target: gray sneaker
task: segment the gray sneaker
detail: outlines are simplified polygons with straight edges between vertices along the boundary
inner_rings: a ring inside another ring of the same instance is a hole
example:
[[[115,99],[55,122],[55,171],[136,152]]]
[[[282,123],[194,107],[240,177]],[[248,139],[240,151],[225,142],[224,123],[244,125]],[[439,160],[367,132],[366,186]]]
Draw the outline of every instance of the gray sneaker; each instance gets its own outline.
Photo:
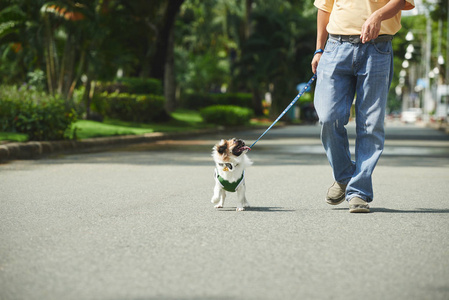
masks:
[[[341,184],[337,182],[334,182],[333,184],[328,190],[326,197],[326,202],[331,205],[337,205],[341,203],[345,200],[345,193],[347,184]]]
[[[352,213],[369,213],[370,211],[368,203],[362,199],[358,197],[354,197],[349,200],[349,212]]]

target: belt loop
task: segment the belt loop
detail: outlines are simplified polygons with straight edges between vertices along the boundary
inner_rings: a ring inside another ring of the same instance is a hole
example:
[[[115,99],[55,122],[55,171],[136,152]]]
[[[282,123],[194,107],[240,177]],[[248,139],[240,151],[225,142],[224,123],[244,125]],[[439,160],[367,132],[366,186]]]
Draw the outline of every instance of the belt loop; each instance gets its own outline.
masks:
[[[342,42],[342,37],[343,36],[339,35],[339,39],[338,39],[341,44]]]

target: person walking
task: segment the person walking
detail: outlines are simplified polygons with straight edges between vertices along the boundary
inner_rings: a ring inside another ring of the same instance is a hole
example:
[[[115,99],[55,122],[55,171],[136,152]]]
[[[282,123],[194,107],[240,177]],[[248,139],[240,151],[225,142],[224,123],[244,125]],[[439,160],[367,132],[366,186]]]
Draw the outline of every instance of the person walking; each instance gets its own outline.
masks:
[[[401,11],[413,9],[415,5],[413,0],[315,0],[314,5],[318,8],[317,17],[317,35],[316,50],[311,64],[313,73],[317,75],[317,79],[314,102],[321,126],[321,140],[333,172],[335,181],[328,191],[326,197],[326,203],[333,205],[341,204],[346,199],[349,203],[349,213],[369,213],[369,204],[373,199],[372,174],[384,147],[384,121],[387,97],[393,75],[393,55],[391,41],[394,35],[400,28]],[[355,113],[356,130],[355,161],[351,157],[347,133],[345,126],[349,120],[351,107],[356,94]]]

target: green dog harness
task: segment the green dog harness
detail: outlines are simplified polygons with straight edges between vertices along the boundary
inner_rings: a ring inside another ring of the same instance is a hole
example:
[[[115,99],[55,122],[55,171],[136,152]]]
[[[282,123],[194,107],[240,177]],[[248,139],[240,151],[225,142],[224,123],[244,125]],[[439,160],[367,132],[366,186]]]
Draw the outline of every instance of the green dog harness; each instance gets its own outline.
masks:
[[[219,175],[217,170],[215,170],[215,178],[219,184],[220,184],[223,189],[229,192],[235,192],[244,181],[244,172],[243,172],[241,177],[236,181],[231,183]]]

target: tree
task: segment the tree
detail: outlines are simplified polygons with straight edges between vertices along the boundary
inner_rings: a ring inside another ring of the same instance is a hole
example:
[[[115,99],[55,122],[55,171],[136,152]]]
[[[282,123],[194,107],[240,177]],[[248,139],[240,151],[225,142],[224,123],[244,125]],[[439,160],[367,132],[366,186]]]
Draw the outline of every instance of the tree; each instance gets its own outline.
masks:
[[[43,55],[43,42],[39,35],[42,30],[42,22],[40,22],[40,17],[39,10],[44,1],[18,0],[14,1],[4,1],[0,2],[0,77],[3,83],[10,83],[10,84],[26,82],[27,74],[35,70],[39,70],[43,69],[44,62]]]
[[[310,63],[315,45],[315,23],[313,14],[306,14],[301,4],[285,1],[281,3],[261,2],[253,9],[251,18],[254,25],[248,38],[242,45],[242,55],[238,61],[236,80],[250,88],[254,99],[258,99],[264,91],[271,91],[273,100],[271,112],[273,116],[281,112],[295,95],[295,87],[299,82],[307,80],[311,76]],[[255,109],[260,111],[260,104],[256,103]]]
[[[180,7],[185,0],[173,0],[168,3],[165,13],[164,20],[160,37],[157,44],[157,51],[155,57],[156,61],[152,66],[152,71],[153,77],[158,78],[159,72],[161,72],[159,61],[164,62],[163,71],[164,93],[166,104],[166,111],[170,112],[174,110],[176,106],[176,98],[175,89],[176,91],[174,64],[174,27],[175,17],[178,12]]]
[[[262,94],[269,90],[274,93],[275,109],[282,106],[284,99],[289,99],[296,84],[307,79],[310,60],[314,48],[315,20],[307,6],[311,6],[310,0],[295,1],[227,0],[132,0],[60,0],[52,1],[10,0],[0,3],[0,51],[7,60],[0,63],[0,71],[3,81],[17,82],[26,79],[27,73],[33,70],[45,70],[46,86],[51,93],[59,93],[70,99],[74,89],[82,83],[85,87],[84,99],[88,111],[91,94],[90,90],[96,80],[112,80],[120,68],[126,76],[154,77],[163,80],[168,112],[175,108],[175,89],[209,92],[223,90],[249,92],[253,93],[253,105],[256,112],[261,113]]]

